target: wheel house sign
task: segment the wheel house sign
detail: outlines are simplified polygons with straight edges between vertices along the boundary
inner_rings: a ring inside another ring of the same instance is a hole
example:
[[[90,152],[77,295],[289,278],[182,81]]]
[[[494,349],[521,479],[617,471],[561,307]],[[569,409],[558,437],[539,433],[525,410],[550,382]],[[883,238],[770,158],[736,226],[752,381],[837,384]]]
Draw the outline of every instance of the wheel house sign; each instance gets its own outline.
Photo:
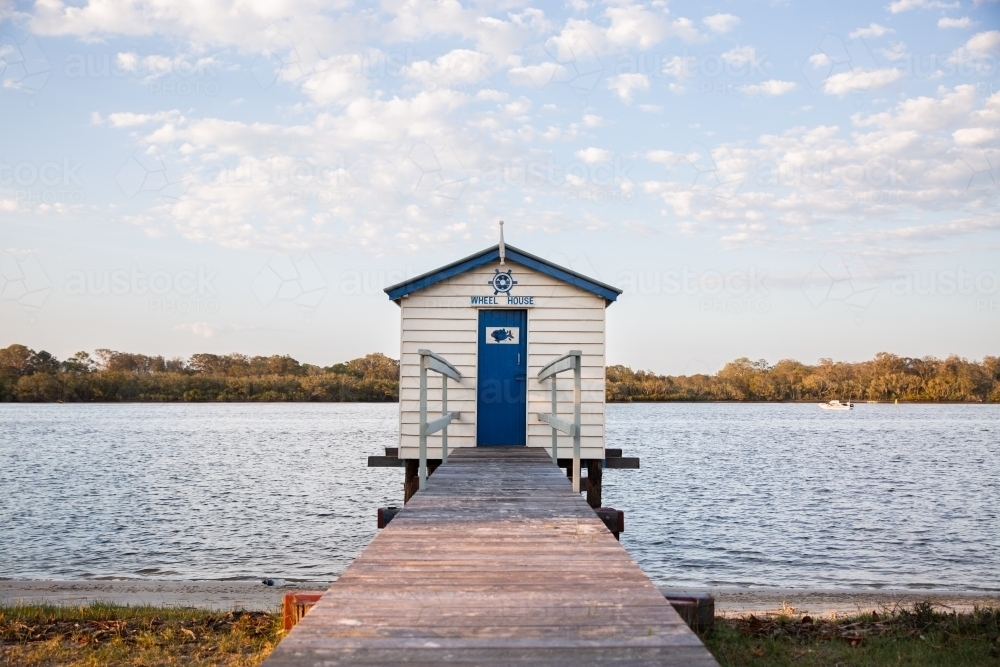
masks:
[[[576,443],[582,459],[604,459],[605,451],[605,310],[622,291],[503,243],[384,290],[401,309],[399,433],[398,458],[412,460],[419,458],[423,431],[425,457],[434,461],[447,457],[447,451],[460,447],[515,446],[551,448],[555,442],[562,456],[570,456]],[[447,375],[426,372],[441,368],[446,364]],[[579,369],[556,376],[560,369],[575,368]],[[578,371],[579,390],[573,386]],[[567,424],[575,418],[579,428]],[[442,383],[448,383],[443,397]]]

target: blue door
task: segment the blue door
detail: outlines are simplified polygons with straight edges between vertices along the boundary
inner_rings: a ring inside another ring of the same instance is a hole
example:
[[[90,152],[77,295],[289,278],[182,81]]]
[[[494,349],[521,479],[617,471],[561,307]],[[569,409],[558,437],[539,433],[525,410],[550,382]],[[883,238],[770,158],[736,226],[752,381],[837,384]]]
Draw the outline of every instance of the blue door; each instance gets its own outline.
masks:
[[[482,446],[522,446],[526,445],[527,329],[527,310],[479,310],[477,405],[477,445]]]

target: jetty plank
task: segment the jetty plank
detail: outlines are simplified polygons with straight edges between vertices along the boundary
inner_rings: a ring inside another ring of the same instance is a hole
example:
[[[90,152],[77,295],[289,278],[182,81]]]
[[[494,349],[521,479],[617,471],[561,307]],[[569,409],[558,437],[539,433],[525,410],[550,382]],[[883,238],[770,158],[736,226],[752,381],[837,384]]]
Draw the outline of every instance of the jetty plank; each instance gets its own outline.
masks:
[[[579,494],[572,493],[570,481],[542,449],[492,448],[458,449],[360,555],[263,663],[268,667],[360,665],[552,665],[557,667],[667,665],[716,666],[715,660]]]

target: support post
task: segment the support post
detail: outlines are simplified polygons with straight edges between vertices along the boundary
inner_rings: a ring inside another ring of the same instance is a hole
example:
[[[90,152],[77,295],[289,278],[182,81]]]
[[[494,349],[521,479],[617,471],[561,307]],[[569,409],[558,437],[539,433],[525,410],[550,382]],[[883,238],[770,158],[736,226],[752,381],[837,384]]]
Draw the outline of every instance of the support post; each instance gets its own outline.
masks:
[[[419,406],[420,414],[419,437],[419,490],[424,490],[427,478],[427,358],[421,355],[420,364],[419,391]]]
[[[588,476],[587,503],[592,507],[596,509],[602,507],[602,478],[603,474],[602,461],[598,459],[589,459],[587,464]]]
[[[575,357],[574,370],[574,423],[573,446],[573,490],[576,494],[580,492],[580,468],[581,464],[580,460],[581,452],[581,400],[582,396],[581,381],[581,363],[582,357],[578,355]]]
[[[411,459],[405,460],[404,485],[404,504],[410,500],[417,491],[418,479],[418,461]]]
[[[551,379],[552,384],[551,393],[551,413],[553,417],[557,416],[557,376],[553,375]],[[558,464],[558,433],[556,429],[552,427],[551,432],[552,460],[554,464]]]
[[[448,377],[442,373],[441,377],[442,385],[442,417],[447,416],[448,412],[447,404],[448,394]],[[448,426],[446,425],[442,431],[441,439],[442,443],[442,464],[447,463],[448,453]]]

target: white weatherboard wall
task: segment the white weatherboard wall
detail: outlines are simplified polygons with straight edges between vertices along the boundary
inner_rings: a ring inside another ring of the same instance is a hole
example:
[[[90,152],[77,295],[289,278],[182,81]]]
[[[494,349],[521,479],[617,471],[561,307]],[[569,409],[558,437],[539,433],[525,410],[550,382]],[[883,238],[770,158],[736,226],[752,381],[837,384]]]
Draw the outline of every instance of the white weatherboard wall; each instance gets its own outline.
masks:
[[[452,363],[463,376],[460,384],[449,379],[448,410],[461,412],[460,420],[449,425],[449,449],[476,446],[477,327],[479,310],[498,308],[494,306],[472,307],[470,296],[493,296],[493,289],[488,283],[501,264],[495,261],[415,292],[401,299],[400,432],[400,458],[413,459],[419,457],[419,349],[429,349]],[[535,305],[528,308],[528,387],[527,446],[551,449],[551,427],[538,421],[537,414],[551,412],[551,382],[539,383],[536,376],[543,366],[572,349],[582,350],[581,458],[604,458],[605,352],[605,301],[602,297],[508,260],[501,270],[511,270],[516,283],[510,296],[534,296]],[[559,417],[572,422],[573,396],[573,373],[569,370],[559,375]],[[428,371],[428,421],[441,413],[441,375]],[[428,458],[441,458],[440,433],[428,437]],[[572,457],[572,438],[559,434],[559,458]],[[502,294],[497,301],[506,301]]]

